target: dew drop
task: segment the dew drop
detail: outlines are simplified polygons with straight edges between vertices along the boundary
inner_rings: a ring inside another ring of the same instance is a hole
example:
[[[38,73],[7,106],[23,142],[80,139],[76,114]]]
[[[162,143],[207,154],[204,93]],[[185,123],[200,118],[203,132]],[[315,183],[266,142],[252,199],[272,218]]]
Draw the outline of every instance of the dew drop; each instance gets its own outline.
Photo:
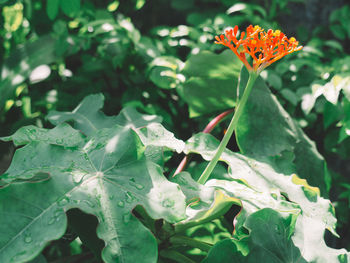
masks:
[[[94,208],[95,206],[96,205],[92,202],[88,200],[83,200],[82,202],[86,203],[89,207]]]
[[[174,200],[166,199],[162,202],[162,206],[165,207],[170,208],[174,206],[175,202]]]
[[[139,184],[135,184],[135,187],[139,190],[141,190],[145,187],[143,185]]]
[[[24,238],[24,242],[27,243],[31,243],[32,241],[32,237],[30,235],[26,235]]]
[[[130,213],[127,213],[123,215],[123,220],[125,224],[128,224],[130,221],[130,217],[131,217]]]
[[[63,139],[56,139],[56,143],[58,144],[62,144],[63,143]]]
[[[79,184],[81,183],[83,178],[85,175],[84,173],[76,172],[78,173],[73,173],[72,176],[74,183]]]
[[[130,178],[129,180],[129,184],[139,190],[141,190],[145,187],[143,185],[136,183],[136,182],[134,178]]]
[[[48,225],[52,225],[56,220],[56,219],[57,218],[53,217],[48,221]]]
[[[125,205],[123,201],[120,201],[116,204],[120,207],[124,207]]]
[[[61,198],[58,202],[57,202],[59,206],[64,206],[68,204],[69,203],[69,199],[66,197]]]
[[[279,225],[275,225],[275,230],[277,234],[277,235],[281,235],[282,233],[281,227]]]
[[[135,200],[134,195],[133,197],[132,193],[127,191],[125,194],[126,196],[126,202],[131,203]]]
[[[57,217],[61,215],[61,210],[56,210],[54,214],[55,217]]]

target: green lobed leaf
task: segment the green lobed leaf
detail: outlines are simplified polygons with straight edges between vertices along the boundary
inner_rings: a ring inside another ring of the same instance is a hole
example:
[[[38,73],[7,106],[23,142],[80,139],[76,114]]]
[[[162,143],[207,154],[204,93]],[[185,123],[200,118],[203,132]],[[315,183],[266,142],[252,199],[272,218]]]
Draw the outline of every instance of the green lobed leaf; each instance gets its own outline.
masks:
[[[329,201],[319,196],[319,189],[315,187],[311,187],[305,180],[299,178],[296,174],[286,175],[284,173],[278,172],[270,165],[228,150],[226,149],[220,159],[229,165],[229,174],[232,178],[232,182],[225,180],[210,180],[204,185],[207,187],[213,187],[222,191],[227,195],[241,200],[243,209],[235,224],[237,230],[238,238],[240,233],[239,229],[243,226],[245,219],[252,213],[264,208],[271,208],[283,213],[298,214],[296,221],[294,232],[292,239],[294,243],[302,252],[303,257],[308,261],[319,260],[316,262],[336,262],[339,255],[346,254],[346,250],[338,250],[330,248],[325,244],[323,237],[326,229],[337,235],[335,231],[336,219],[334,215],[334,209]],[[200,153],[205,160],[210,160],[214,155],[219,143],[219,142],[209,134],[201,133],[192,137],[186,144],[185,152]]]
[[[74,121],[74,127],[83,132],[84,134],[89,135],[93,134],[97,130],[103,128],[108,128],[112,127],[116,124],[133,128],[139,128],[151,123],[157,123],[161,122],[162,118],[154,115],[143,115],[137,112],[134,108],[128,107],[123,109],[118,116],[107,116],[101,111],[104,101],[104,96],[100,93],[87,96],[82,101],[72,112],[65,112],[53,111],[49,112],[47,118],[52,124],[57,125],[64,122],[70,121]]]
[[[106,116],[99,110],[103,107],[104,97],[102,94],[93,94],[95,95],[90,95],[84,98],[82,102],[71,112],[63,112],[53,111],[49,112],[47,118],[52,124],[57,125],[64,122],[70,121],[74,120],[74,127],[81,131],[87,135],[91,135],[99,129],[104,128],[109,128],[116,124],[116,117],[114,116],[112,117]]]
[[[230,262],[234,263],[239,262],[250,263],[261,262],[278,263],[282,262],[299,263],[305,263],[307,262],[302,256],[299,249],[294,245],[289,235],[289,230],[292,226],[292,216],[283,217],[277,212],[271,209],[267,208],[256,212],[250,215],[245,222],[244,225],[249,231],[249,235],[238,242],[245,242],[249,247],[249,254],[244,256],[237,246],[237,241],[233,239],[227,239],[218,243],[210,250],[206,259],[202,261],[203,263]]]
[[[175,138],[173,133],[166,130],[160,123],[162,119],[160,116],[140,114],[134,107],[127,107],[121,110],[118,116],[106,116],[99,110],[103,107],[104,98],[102,94],[88,95],[72,112],[65,112],[51,111],[48,116],[49,121],[55,125],[57,125],[66,121],[73,121],[75,127],[88,135],[99,129],[111,127],[116,124],[123,126],[132,128],[139,136],[142,142],[147,147],[145,155],[151,160],[159,164],[165,163],[165,157],[164,151],[170,150],[180,152],[184,149],[184,142]]]
[[[186,81],[178,88],[179,95],[188,103],[191,117],[194,117],[230,108],[232,108],[235,104],[237,82],[241,66],[241,62],[230,50],[226,50],[218,55],[208,51],[204,51],[192,56],[186,61],[185,66],[182,72],[186,77]]]
[[[25,145],[31,142],[36,141],[41,141],[50,144],[58,145],[66,147],[75,147],[83,142],[83,138],[82,134],[78,131],[74,129],[66,123],[63,123],[52,129],[39,128],[35,126],[31,125],[23,127],[16,131],[12,136],[4,137],[0,138],[0,140],[7,141],[12,141],[16,146]]]
[[[45,141],[34,141],[16,151],[13,161],[11,165],[4,176],[10,184],[0,190],[0,232],[5,234],[0,235],[0,262],[24,262],[33,258],[40,252],[49,241],[60,238],[64,234],[67,223],[65,212],[72,208],[78,208],[87,213],[95,215],[99,221],[97,231],[98,237],[105,241],[105,247],[102,252],[102,257],[105,262],[155,262],[157,257],[157,243],[151,232],[131,214],[131,210],[137,205],[142,205],[153,218],[163,218],[169,222],[174,223],[184,218],[185,214],[185,198],[177,185],[166,180],[160,167],[146,159],[143,154],[144,147],[134,131],[117,125],[111,128],[99,130],[86,139],[86,143],[74,149],[49,144]],[[49,174],[49,178],[40,182],[30,182],[38,171]],[[16,179],[26,179],[25,183],[16,183]]]

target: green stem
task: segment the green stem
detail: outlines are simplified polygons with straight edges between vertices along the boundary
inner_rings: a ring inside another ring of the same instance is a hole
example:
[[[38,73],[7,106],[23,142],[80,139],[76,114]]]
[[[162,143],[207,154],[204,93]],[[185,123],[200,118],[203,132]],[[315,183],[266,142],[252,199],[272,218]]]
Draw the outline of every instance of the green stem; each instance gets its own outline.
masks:
[[[189,237],[183,236],[174,236],[170,238],[170,243],[176,245],[187,246],[195,248],[198,248],[203,251],[208,252],[211,248],[212,246],[209,244]]]
[[[228,128],[215,154],[213,158],[209,163],[204,171],[200,177],[198,181],[198,183],[203,184],[207,181],[209,177],[216,165],[222,153],[226,147],[235,129],[239,119],[242,113],[255,82],[256,78],[258,77],[258,73],[253,71],[251,71],[249,75],[249,78],[245,89],[242,98],[239,100],[235,113],[232,118]]]

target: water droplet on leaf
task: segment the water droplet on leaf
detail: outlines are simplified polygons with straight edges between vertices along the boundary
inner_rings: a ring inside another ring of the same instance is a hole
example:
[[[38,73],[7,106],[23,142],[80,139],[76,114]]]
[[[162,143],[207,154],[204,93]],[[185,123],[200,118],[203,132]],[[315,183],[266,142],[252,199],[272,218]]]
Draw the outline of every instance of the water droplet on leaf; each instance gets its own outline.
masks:
[[[141,190],[145,187],[143,185],[136,183],[136,182],[134,178],[130,178],[129,180],[129,184],[139,190]]]
[[[166,199],[162,202],[162,206],[169,208],[174,206],[175,202],[174,200]]]
[[[123,215],[123,220],[125,224],[128,224],[130,221],[130,217],[131,217],[130,213],[127,213]]]
[[[63,139],[56,139],[56,143],[58,144],[62,144],[63,143]]]
[[[54,214],[55,217],[57,217],[61,215],[61,210],[56,210]]]
[[[83,200],[82,202],[86,203],[89,207],[94,208],[95,206],[96,205],[92,202],[88,200]]]
[[[48,225],[52,225],[56,220],[56,219],[57,218],[53,217],[48,221]]]
[[[85,175],[84,173],[76,172],[72,174],[73,179],[74,183],[78,184],[82,182],[82,180]]]
[[[135,184],[135,187],[139,190],[141,190],[145,187],[143,185],[139,184]]]
[[[282,233],[281,227],[279,225],[275,225],[275,230],[277,235],[281,235]]]
[[[30,235],[26,235],[24,238],[24,242],[27,243],[33,242],[32,241],[32,237]]]
[[[128,192],[125,193],[126,197],[126,202],[130,203],[134,201],[135,199],[135,198],[132,194],[132,193],[128,191]]]
[[[66,197],[61,198],[58,202],[57,202],[59,206],[64,206],[68,204],[69,203],[69,199]]]
[[[120,207],[124,207],[124,205],[125,205],[123,201],[119,201],[117,205]]]

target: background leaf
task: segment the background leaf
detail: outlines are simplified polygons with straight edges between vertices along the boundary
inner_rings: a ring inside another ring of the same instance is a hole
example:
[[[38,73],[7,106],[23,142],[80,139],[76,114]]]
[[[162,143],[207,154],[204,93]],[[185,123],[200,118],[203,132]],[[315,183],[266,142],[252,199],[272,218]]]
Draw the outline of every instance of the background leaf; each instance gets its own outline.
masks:
[[[193,55],[186,61],[185,66],[182,72],[186,77],[186,81],[177,89],[182,98],[188,103],[189,107],[190,117],[196,117],[205,114],[212,113],[221,110],[232,108],[235,104],[237,84],[239,74],[241,66],[239,59],[230,50],[226,50],[219,55],[206,51],[200,52],[199,54]]]
[[[59,9],[60,0],[47,0],[46,10],[48,17],[52,20],[54,20],[56,17],[58,13]]]
[[[63,12],[68,16],[72,17],[77,14],[80,10],[80,0],[60,0],[60,5]]]
[[[37,41],[31,42],[27,42],[24,46],[17,49],[16,52],[12,53],[11,56],[4,61],[4,64],[1,70],[1,76],[0,91],[1,95],[0,100],[0,110],[1,112],[4,108],[6,100],[10,99],[14,97],[15,90],[19,84],[23,83],[30,75],[33,70],[37,67],[41,65],[53,63],[57,58],[55,52],[55,41],[50,35],[40,37]]]

